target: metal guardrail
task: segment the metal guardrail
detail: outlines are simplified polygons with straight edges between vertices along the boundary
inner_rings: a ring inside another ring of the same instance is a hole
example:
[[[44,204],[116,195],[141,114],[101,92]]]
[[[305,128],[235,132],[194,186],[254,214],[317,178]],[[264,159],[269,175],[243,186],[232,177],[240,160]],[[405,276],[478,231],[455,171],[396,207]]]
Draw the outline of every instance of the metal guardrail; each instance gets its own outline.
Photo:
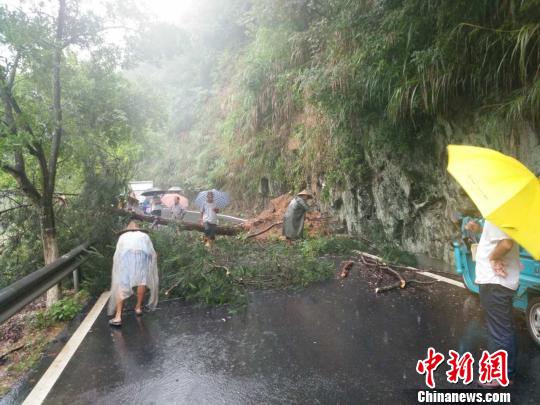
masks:
[[[0,324],[7,320],[26,305],[34,300],[71,273],[77,270],[81,264],[87,260],[86,249],[91,246],[91,242],[85,242],[63,255],[55,261],[13,283],[0,291]],[[78,278],[74,277],[75,284],[78,284]]]

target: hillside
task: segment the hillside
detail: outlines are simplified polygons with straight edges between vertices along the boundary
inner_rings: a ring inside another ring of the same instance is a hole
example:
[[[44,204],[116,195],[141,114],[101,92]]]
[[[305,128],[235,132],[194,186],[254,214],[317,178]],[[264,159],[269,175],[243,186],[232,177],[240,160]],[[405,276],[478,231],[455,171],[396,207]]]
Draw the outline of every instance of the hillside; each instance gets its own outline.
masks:
[[[191,44],[180,57],[159,68],[165,78],[178,77],[177,86],[167,93],[176,102],[171,105],[169,127],[155,172],[170,173],[181,182],[195,187],[214,186],[230,190],[241,207],[262,207],[261,188],[268,186],[270,197],[307,187],[315,192],[323,208],[340,219],[351,233],[358,233],[375,240],[388,241],[410,251],[450,260],[450,241],[457,232],[451,220],[471,206],[445,171],[447,144],[460,143],[488,146],[515,156],[534,169],[540,168],[538,119],[540,115],[540,23],[540,1],[425,1],[419,0],[357,1],[278,1],[235,1],[226,7],[215,5],[214,12],[222,14],[220,42],[206,36],[203,23]]]

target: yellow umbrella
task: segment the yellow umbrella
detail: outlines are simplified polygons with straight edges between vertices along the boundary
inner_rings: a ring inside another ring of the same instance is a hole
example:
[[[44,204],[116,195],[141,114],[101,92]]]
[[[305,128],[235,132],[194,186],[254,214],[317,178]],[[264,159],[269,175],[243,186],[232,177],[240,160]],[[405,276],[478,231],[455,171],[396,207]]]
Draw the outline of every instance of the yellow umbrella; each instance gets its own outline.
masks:
[[[518,160],[493,150],[479,147],[455,145],[448,145],[449,164],[447,169],[466,191],[485,218],[497,226],[525,248],[536,260],[540,259],[540,180]]]

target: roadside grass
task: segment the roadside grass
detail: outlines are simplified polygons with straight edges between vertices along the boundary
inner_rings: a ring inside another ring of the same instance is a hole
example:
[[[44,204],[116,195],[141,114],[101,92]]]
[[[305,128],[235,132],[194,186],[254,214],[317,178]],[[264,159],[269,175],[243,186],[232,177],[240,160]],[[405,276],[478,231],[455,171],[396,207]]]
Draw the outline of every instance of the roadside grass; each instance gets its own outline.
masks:
[[[89,299],[89,295],[84,290],[79,293],[68,295],[50,308],[46,309],[41,306],[29,308],[14,316],[0,328],[0,398],[5,395],[22,376],[37,364],[49,343],[54,340],[70,320],[78,314]]]

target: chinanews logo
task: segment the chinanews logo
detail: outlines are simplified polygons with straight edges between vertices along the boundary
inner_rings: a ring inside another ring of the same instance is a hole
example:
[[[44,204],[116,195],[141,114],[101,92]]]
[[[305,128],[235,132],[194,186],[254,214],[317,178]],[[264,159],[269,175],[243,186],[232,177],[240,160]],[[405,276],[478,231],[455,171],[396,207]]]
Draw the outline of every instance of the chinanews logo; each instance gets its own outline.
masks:
[[[504,350],[499,350],[491,354],[484,350],[478,363],[478,382],[485,384],[497,382],[503,387],[508,386],[509,382],[507,371],[507,352]],[[474,378],[474,359],[471,353],[467,352],[462,355],[453,350],[449,350],[447,361],[448,369],[446,372],[446,378],[449,383],[456,384],[462,381],[464,385],[470,384]],[[434,375],[436,371],[444,362],[445,358],[444,354],[438,352],[431,346],[427,351],[427,357],[417,362],[416,368],[417,374],[425,376],[425,385],[431,389],[435,389],[436,385]]]
[[[419,391],[417,399],[419,403],[478,403],[492,402],[495,403],[507,402],[511,402],[509,398],[510,393],[492,393],[470,392],[448,392],[426,391]]]

